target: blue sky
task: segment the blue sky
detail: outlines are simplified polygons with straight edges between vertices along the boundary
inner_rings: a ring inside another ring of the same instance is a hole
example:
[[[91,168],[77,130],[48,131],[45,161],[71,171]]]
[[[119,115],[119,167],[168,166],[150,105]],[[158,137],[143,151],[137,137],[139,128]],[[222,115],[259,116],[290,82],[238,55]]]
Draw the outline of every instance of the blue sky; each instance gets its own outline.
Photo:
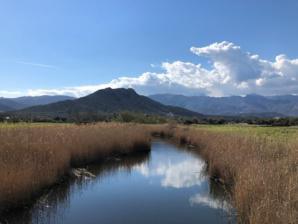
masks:
[[[66,94],[80,96],[102,87],[132,87],[145,94],[163,92],[216,95],[238,95],[252,93],[258,93],[267,95],[278,94],[297,94],[298,59],[298,1],[284,0],[243,1],[239,0],[208,0],[204,1],[194,0],[90,0],[86,1],[60,0],[29,0],[23,1],[1,1],[0,16],[0,96],[51,94]],[[216,47],[216,52],[202,52],[203,47]],[[243,57],[240,62],[230,66],[236,59],[230,52],[234,52],[237,59]],[[248,73],[247,79],[239,79],[240,75]],[[282,54],[286,56],[277,62],[276,57]],[[188,84],[194,78],[197,85]],[[191,52],[190,47],[201,48]],[[259,55],[259,59],[252,58],[254,54]],[[284,88],[288,83],[292,83],[290,88]],[[241,52],[235,52],[237,47],[241,48]],[[185,74],[185,69],[193,70]],[[122,79],[116,79],[125,76],[124,84]],[[282,83],[282,86],[276,87],[277,83]],[[199,64],[204,70],[197,69]],[[212,45],[217,42],[222,44]]]

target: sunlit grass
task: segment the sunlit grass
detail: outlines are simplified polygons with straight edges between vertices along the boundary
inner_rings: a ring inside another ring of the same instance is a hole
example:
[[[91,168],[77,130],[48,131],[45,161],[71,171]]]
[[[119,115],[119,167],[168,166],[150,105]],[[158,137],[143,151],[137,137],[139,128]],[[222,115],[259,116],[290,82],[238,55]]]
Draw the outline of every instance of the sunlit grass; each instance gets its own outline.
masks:
[[[227,185],[231,186],[231,195],[233,204],[237,211],[239,223],[296,223],[298,216],[298,127],[265,127],[245,125],[197,125],[191,126],[161,125],[143,125],[133,124],[103,123],[88,125],[60,124],[41,123],[37,124],[17,123],[19,124],[0,124],[0,205],[5,206],[26,201],[41,189],[54,183],[69,170],[71,166],[88,163],[116,152],[121,153],[127,153],[140,149],[148,148],[150,141],[150,133],[161,133],[161,136],[172,138],[180,142],[194,145],[208,164],[208,171],[211,177],[221,178]]]
[[[15,206],[21,206],[23,202],[27,202],[43,188],[51,185],[55,183],[63,176],[67,173],[72,166],[83,165],[103,158],[114,153],[128,153],[137,150],[149,150],[150,141],[150,137],[148,132],[143,127],[132,124],[104,123],[89,125],[59,124],[32,124],[20,123],[18,124],[2,124],[0,130],[0,210]]]
[[[254,135],[262,137],[265,137],[278,138],[278,140],[287,140],[296,139],[294,138],[298,136],[298,126],[284,127],[272,127],[268,126],[248,125],[244,124],[242,125],[236,124],[233,124],[229,125],[194,125],[193,127],[197,128],[197,129],[221,133],[229,133],[247,135],[253,136]]]
[[[209,125],[197,125],[188,127],[184,126],[173,127],[165,126],[159,126],[151,127],[153,133],[162,133],[162,136],[169,137],[179,142],[194,145],[208,164],[208,171],[211,177],[219,178],[226,184],[231,187],[231,194],[232,202],[237,211],[238,222],[251,224],[260,223],[297,223],[298,217],[298,141],[297,128],[283,127],[263,127],[240,125],[213,126]]]
[[[20,128],[25,127],[29,128],[34,127],[45,127],[56,126],[60,125],[61,126],[66,126],[71,125],[73,124],[61,123],[34,123],[22,122],[12,123],[14,122],[10,122],[4,123],[6,122],[0,122],[0,128]]]

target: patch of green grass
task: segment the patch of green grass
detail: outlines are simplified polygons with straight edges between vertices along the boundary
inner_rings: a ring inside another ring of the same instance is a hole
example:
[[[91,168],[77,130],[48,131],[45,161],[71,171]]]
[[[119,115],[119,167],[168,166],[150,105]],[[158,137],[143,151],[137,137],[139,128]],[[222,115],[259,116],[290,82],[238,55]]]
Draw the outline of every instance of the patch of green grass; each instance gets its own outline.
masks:
[[[238,125],[196,125],[193,127],[203,130],[218,132],[229,133],[233,133],[242,135],[256,135],[262,137],[268,137],[279,140],[284,140],[295,139],[296,136],[298,136],[298,126],[284,127],[271,127],[267,126],[247,125],[242,125],[236,124]]]
[[[11,123],[0,122],[0,128],[17,128],[34,127],[41,127],[58,126],[65,125],[69,125],[71,124],[63,123],[29,123],[25,122]]]

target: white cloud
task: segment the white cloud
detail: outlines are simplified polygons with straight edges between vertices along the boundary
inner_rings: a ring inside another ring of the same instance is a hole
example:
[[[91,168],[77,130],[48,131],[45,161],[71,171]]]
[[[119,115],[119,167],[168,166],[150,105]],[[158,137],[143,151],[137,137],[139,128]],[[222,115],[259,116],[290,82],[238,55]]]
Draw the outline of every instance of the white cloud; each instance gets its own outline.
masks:
[[[151,72],[147,72],[135,77],[121,77],[104,84],[73,87],[67,87],[59,89],[34,89],[26,91],[23,94],[32,96],[45,94],[52,95],[62,94],[76,96],[83,96],[100,89],[108,87],[115,88],[134,88],[138,92],[145,95],[159,93],[172,93],[188,95],[199,95],[204,94],[212,96],[243,95],[254,93],[264,95],[298,94],[298,59],[290,59],[283,55],[277,55],[274,61],[266,60],[257,55],[244,51],[238,46],[230,42],[225,41],[218,43],[214,43],[204,47],[191,47],[191,52],[201,57],[207,58],[212,64],[211,68],[207,68],[200,64],[195,64],[191,62],[178,61],[162,63],[163,72],[157,73]]]
[[[298,59],[290,60],[284,55],[277,55],[274,62],[267,60],[261,59],[260,56],[251,54],[247,52],[242,51],[240,47],[232,43],[224,41],[220,43],[215,43],[205,47],[199,48],[192,47],[191,51],[199,56],[207,57],[209,59],[213,62],[213,68],[208,72],[213,73],[226,78],[226,81],[221,83],[214,83],[214,86],[224,95],[240,95],[254,93],[266,95],[287,94],[298,94],[298,84],[297,80],[298,76]]]
[[[0,90],[0,96],[11,98],[16,97],[21,95],[23,93],[20,91],[10,91]]]
[[[219,75],[225,78],[225,80],[232,80],[236,82],[242,82],[250,79],[254,79],[259,77],[262,72],[262,68],[261,64],[257,55],[252,55],[246,52],[243,52],[240,47],[235,45],[232,43],[224,41],[220,43],[215,43],[205,47],[200,48],[192,47],[191,51],[199,56],[203,56],[209,58],[213,62],[214,72]]]

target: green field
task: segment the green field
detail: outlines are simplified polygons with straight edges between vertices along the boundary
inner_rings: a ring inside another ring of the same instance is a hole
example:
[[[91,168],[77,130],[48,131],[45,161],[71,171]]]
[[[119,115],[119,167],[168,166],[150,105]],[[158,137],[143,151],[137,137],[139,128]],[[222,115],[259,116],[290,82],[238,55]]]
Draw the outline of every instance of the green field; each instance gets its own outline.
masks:
[[[282,140],[286,140],[295,139],[296,136],[298,136],[298,126],[284,127],[272,127],[266,126],[248,125],[244,125],[246,124],[241,125],[237,124],[239,125],[195,125],[195,128],[202,130],[212,131],[217,132],[226,133],[230,133],[244,135],[256,135],[262,137],[271,137],[274,139]]]
[[[0,122],[0,129],[7,128],[18,128],[35,127],[47,127],[51,126],[72,125],[69,123],[30,123],[26,122],[10,123],[6,123]]]

